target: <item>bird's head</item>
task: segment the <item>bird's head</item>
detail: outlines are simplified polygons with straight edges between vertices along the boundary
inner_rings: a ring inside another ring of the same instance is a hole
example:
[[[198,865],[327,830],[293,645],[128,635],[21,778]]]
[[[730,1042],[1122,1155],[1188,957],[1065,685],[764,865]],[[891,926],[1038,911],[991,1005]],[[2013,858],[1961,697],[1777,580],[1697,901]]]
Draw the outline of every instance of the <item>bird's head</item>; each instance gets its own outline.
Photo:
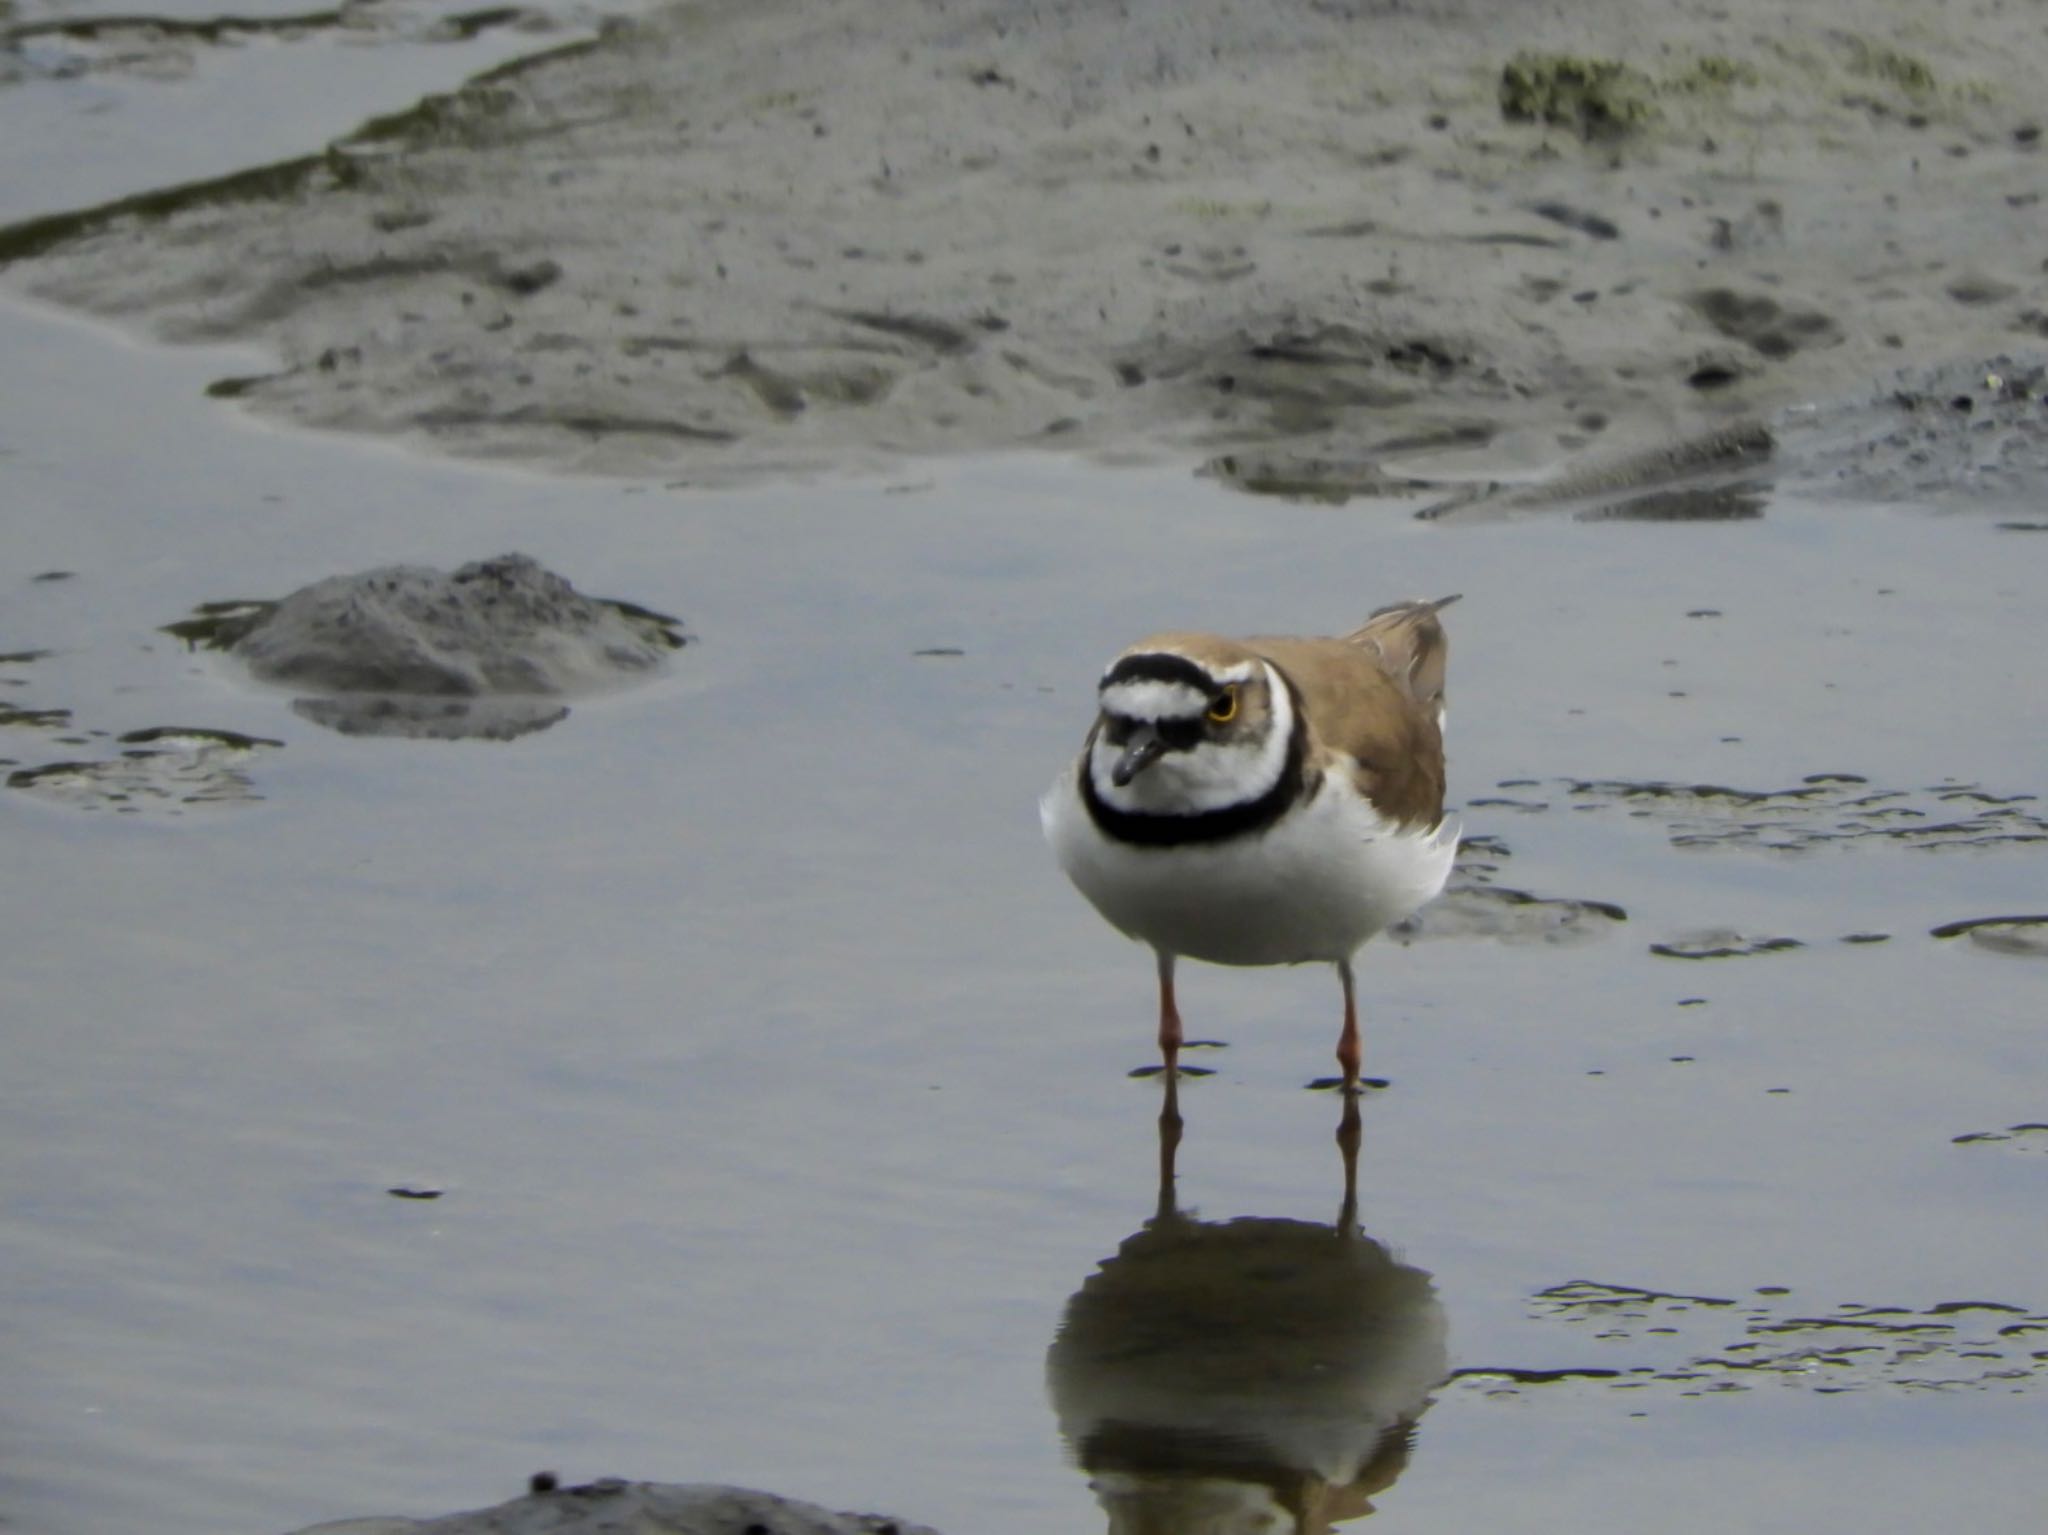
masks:
[[[1275,787],[1286,770],[1295,715],[1288,689],[1272,665],[1246,649],[1213,641],[1198,647],[1163,636],[1127,650],[1106,670],[1099,687],[1099,714],[1089,747],[1087,766],[1095,796],[1118,811],[1155,815],[1199,815],[1256,801]]]

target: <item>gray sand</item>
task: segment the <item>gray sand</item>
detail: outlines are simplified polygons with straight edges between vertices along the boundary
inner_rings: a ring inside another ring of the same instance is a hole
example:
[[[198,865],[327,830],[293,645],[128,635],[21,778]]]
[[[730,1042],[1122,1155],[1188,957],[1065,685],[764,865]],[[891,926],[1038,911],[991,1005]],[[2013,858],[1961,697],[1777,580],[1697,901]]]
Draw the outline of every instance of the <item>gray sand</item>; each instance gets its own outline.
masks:
[[[1274,487],[1335,460],[1351,482],[1536,473],[1589,444],[1609,451],[1846,390],[1904,363],[2013,348],[2048,330],[2041,243],[2037,8],[1934,11],[1906,0],[1841,0],[1788,13],[1775,3],[1371,4],[877,0],[857,7],[744,2],[683,5],[471,86],[266,176],[0,232],[0,261],[36,293],[184,340],[255,339],[276,350],[278,371],[216,386],[266,415],[544,465],[705,481],[1039,443],[1113,456],[1211,456],[1225,479]],[[1601,119],[1526,120],[1530,52],[1626,62]]]

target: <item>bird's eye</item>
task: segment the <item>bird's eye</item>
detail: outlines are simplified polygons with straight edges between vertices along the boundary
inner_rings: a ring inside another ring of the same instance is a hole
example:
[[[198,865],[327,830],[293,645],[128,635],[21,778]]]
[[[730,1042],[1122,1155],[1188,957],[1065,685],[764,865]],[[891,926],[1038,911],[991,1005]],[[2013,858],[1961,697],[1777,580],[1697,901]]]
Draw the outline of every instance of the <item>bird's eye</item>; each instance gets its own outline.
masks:
[[[1227,723],[1236,717],[1238,706],[1238,691],[1235,685],[1226,687],[1212,702],[1207,712],[1208,721],[1219,724]]]

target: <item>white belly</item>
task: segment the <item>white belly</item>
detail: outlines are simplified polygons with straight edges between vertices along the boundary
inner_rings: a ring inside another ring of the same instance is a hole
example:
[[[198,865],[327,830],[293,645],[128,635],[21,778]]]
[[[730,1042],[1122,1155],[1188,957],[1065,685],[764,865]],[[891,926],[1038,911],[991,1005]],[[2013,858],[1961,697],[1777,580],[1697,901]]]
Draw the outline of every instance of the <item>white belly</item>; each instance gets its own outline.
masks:
[[[1219,964],[1257,965],[1344,960],[1375,933],[1407,916],[1442,890],[1455,854],[1458,832],[1447,822],[1429,833],[1397,829],[1344,783],[1329,780],[1308,805],[1288,813],[1261,834],[1216,843],[1158,847],[1124,844],[1101,833],[1080,801],[1071,770],[1041,801],[1042,820],[1060,866],[1110,923],[1131,937],[1174,953]]]

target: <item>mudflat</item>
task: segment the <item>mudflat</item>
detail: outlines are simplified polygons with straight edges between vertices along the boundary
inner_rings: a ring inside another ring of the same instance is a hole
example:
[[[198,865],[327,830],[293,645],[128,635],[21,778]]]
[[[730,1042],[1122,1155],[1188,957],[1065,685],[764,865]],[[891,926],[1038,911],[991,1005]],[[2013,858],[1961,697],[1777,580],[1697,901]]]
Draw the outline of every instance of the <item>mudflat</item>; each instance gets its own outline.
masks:
[[[1251,489],[1438,475],[1534,473],[1583,448],[1622,448],[1844,391],[1899,366],[2021,347],[2048,334],[2037,60],[2048,25],[2034,9],[1849,0],[1791,10],[1770,3],[1334,4],[1145,0],[1121,6],[884,0],[859,6],[734,2],[674,6],[486,74],[296,160],[0,231],[0,264],[36,294],[184,340],[257,340],[278,367],[215,385],[257,412],[297,423],[407,437],[459,454],[706,483],[1038,443],[1117,458],[1199,456]]]

